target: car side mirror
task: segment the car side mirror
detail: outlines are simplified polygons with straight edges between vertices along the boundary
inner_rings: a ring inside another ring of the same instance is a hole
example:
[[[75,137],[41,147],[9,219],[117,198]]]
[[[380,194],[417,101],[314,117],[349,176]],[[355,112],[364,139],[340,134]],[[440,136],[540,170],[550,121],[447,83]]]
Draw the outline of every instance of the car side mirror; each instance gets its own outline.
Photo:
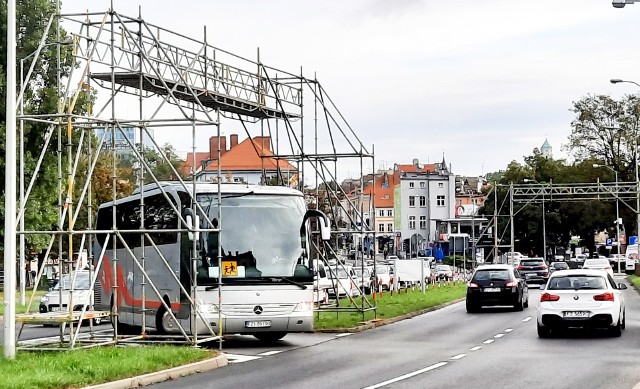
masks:
[[[624,290],[628,288],[627,287],[626,284],[622,283],[619,283],[618,285],[618,289]]]

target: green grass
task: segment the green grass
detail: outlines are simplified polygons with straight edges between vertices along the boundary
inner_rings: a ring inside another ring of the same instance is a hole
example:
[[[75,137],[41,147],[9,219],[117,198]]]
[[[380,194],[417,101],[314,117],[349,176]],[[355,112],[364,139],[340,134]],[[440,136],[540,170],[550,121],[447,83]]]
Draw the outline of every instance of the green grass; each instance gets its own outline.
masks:
[[[638,288],[640,288],[640,277],[635,275],[630,275],[629,277],[628,275],[628,280],[632,283]]]
[[[23,306],[19,303],[20,299],[20,295],[18,291],[16,293],[16,313],[25,313],[26,306],[27,306],[31,297],[31,290],[27,289],[25,296],[26,305]],[[35,292],[35,296],[31,305],[30,310],[32,312],[37,312],[39,307],[40,299],[48,291],[44,290],[39,290]],[[0,303],[0,316],[4,314],[4,304]],[[4,293],[0,291],[0,301],[4,301]]]
[[[39,388],[74,388],[122,379],[202,360],[215,356],[215,352],[183,346],[142,346],[140,347],[99,347],[88,349],[59,352],[18,352],[15,360],[9,361],[0,359],[0,388]]]
[[[432,307],[464,297],[466,292],[466,284],[462,283],[457,285],[445,286],[438,288],[430,289],[423,294],[420,290],[396,293],[392,297],[389,292],[385,292],[383,297],[376,299],[377,307],[377,318],[391,318]],[[315,329],[329,329],[350,328],[356,326],[363,321],[362,313],[356,312],[321,312],[315,314]],[[364,321],[370,320],[375,318],[373,310],[365,313]],[[351,304],[348,299],[341,302],[341,306],[348,306]],[[360,297],[355,299],[360,304]],[[368,296],[369,301],[372,301],[370,296]]]

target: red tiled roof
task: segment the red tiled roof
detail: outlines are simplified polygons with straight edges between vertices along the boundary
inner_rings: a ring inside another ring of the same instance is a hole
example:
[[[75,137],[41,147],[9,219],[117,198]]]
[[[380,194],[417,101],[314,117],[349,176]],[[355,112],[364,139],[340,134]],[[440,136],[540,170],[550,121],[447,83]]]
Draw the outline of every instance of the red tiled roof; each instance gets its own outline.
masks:
[[[390,208],[394,207],[394,188],[397,182],[399,182],[399,176],[396,173],[387,175],[387,184],[385,185],[385,175],[376,177],[374,185],[368,185],[364,190],[364,194],[371,194],[375,184],[375,190],[374,207],[379,208]],[[388,196],[388,198],[384,198]]]
[[[268,171],[276,171],[278,166],[282,171],[297,171],[296,167],[292,165],[286,160],[278,160],[274,158],[261,158],[260,155],[267,156],[275,155],[269,149],[269,137],[260,137],[254,139],[248,138],[243,141],[222,155],[220,159],[221,170],[226,171],[258,171],[264,169]],[[218,166],[218,162],[214,161],[206,167],[205,171],[217,170]]]
[[[193,152],[188,152],[186,159],[181,166],[181,170],[186,177],[192,173],[191,168],[193,167],[192,162],[193,164]],[[201,166],[202,162],[208,159],[211,153],[208,152],[195,152],[195,167],[192,172],[196,172]]]
[[[423,165],[421,169],[418,169],[415,164],[408,164],[406,165],[397,165],[397,171],[412,172],[431,172],[436,171],[436,165],[434,164],[427,164]]]

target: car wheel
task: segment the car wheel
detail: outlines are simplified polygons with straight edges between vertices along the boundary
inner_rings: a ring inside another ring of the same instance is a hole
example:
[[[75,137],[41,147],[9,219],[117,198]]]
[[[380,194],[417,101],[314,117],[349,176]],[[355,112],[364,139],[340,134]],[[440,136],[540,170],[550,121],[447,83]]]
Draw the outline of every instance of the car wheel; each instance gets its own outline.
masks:
[[[524,309],[524,304],[523,299],[524,298],[520,297],[517,302],[514,306],[514,310],[517,311],[523,311]]]
[[[623,329],[623,331],[626,327],[626,310],[624,310],[622,316],[621,329]]]
[[[528,308],[529,306],[529,300],[527,295],[527,299],[524,302],[523,306],[524,308]]]
[[[466,309],[467,313],[475,313],[479,311],[479,307],[475,304],[472,303],[467,300],[466,303]]]
[[[620,337],[622,333],[621,319],[619,317],[619,319],[616,325],[610,329],[611,336],[616,337]]]
[[[546,338],[550,337],[551,333],[550,329],[541,325],[538,322],[537,325],[537,333],[540,338]]]

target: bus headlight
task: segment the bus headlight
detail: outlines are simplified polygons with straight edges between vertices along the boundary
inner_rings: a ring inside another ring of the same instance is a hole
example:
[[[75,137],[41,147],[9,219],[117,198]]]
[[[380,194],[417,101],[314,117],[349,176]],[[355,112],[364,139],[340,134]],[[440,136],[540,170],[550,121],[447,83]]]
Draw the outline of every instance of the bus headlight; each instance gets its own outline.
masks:
[[[203,312],[204,313],[217,313],[218,311],[217,306],[214,304],[199,304],[199,311]]]
[[[303,312],[312,311],[313,309],[313,303],[311,302],[303,302],[297,304],[294,309],[294,312]]]

